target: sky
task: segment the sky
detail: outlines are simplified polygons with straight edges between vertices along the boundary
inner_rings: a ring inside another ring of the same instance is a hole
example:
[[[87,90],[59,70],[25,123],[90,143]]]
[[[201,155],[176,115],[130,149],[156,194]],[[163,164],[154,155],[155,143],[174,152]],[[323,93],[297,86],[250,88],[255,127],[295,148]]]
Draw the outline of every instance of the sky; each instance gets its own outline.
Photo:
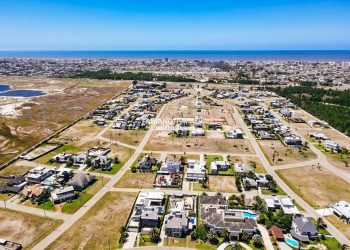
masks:
[[[344,0],[162,0],[50,0],[0,0],[0,50],[297,50],[350,49],[350,0]]]

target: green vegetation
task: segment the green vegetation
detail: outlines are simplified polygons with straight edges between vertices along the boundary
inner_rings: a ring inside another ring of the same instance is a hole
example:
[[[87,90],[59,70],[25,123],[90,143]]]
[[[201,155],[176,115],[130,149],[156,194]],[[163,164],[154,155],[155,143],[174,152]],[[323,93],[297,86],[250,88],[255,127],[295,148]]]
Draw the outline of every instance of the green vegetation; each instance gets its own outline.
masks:
[[[35,160],[36,162],[44,164],[48,164],[60,166],[62,164],[58,163],[54,163],[50,162],[51,158],[58,154],[63,153],[69,153],[71,154],[78,153],[80,149],[77,147],[71,144],[66,144],[49,153],[44,155],[41,157]]]
[[[275,212],[273,212],[265,209],[261,212],[258,222],[265,225],[269,229],[274,225],[275,225],[281,228],[281,229],[290,230],[292,225],[293,217],[293,216],[288,214],[284,214],[282,210],[278,210]]]
[[[267,195],[286,195],[285,191],[278,185],[275,186],[277,187],[273,190],[267,189],[262,189],[262,194]]]
[[[125,72],[119,73],[113,72],[106,70],[102,70],[98,71],[89,71],[76,73],[72,75],[71,75],[67,77],[74,78],[81,78],[100,79],[123,80],[130,80],[151,81],[156,80],[160,81],[179,82],[196,82],[196,80],[191,78],[183,77],[185,76],[173,75],[157,75],[152,73],[144,72]]]
[[[140,240],[139,245],[140,247],[149,246],[156,246],[157,244],[153,242],[152,243],[151,237],[152,236],[148,235],[141,234],[140,236]]]
[[[81,192],[76,192],[77,194],[77,198],[71,201],[65,202],[62,208],[62,212],[70,214],[74,213],[79,209],[99,191],[103,186],[103,184],[107,182],[106,178],[101,177],[97,177],[97,178],[96,182],[91,185],[83,191]]]
[[[326,121],[332,126],[350,136],[350,90],[346,90],[342,91],[329,89],[318,88],[307,86],[300,86],[294,87],[290,86],[285,88],[273,88],[272,90],[278,94],[289,99],[300,107],[318,118]]]

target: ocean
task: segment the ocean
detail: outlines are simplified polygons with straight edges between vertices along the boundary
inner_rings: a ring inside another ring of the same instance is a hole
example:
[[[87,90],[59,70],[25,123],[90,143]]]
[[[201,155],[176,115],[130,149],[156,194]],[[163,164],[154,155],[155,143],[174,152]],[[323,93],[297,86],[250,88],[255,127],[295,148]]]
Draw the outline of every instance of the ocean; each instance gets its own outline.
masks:
[[[250,51],[246,50],[168,50],[130,51],[105,51],[87,50],[85,51],[0,51],[0,58],[49,58],[72,59],[106,59],[129,60],[163,59],[167,58],[170,60],[213,60],[236,61],[310,61],[314,62],[331,61],[350,61],[350,50],[254,50]]]

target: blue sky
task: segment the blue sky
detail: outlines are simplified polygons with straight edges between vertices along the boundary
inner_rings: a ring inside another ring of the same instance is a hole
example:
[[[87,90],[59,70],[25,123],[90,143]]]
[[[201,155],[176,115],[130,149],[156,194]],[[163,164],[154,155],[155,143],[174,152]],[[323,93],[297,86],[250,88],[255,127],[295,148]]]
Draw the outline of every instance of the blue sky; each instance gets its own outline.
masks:
[[[143,50],[165,50],[170,49],[187,50],[216,49],[220,50],[289,49],[350,49],[350,0],[211,0],[145,0],[141,1],[127,0],[40,0],[0,0],[0,50]]]

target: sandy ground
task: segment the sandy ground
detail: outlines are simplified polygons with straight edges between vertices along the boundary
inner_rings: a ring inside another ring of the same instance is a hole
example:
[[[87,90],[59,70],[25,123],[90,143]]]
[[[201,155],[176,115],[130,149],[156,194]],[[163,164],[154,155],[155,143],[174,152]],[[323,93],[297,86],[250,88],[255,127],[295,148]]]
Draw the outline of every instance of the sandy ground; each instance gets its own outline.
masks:
[[[127,171],[117,183],[116,183],[115,187],[124,188],[145,188],[143,189],[153,188],[153,182],[155,178],[156,174],[154,173],[131,173],[131,171]]]
[[[345,181],[331,172],[321,167],[321,171],[315,167],[308,166],[275,171],[279,174],[279,175],[298,195],[312,206],[316,208],[323,208],[325,205],[343,200],[350,200],[350,184]]]
[[[113,129],[108,129],[103,135],[103,137],[109,139],[113,141],[120,141],[120,142],[135,146],[137,146],[142,140],[147,131],[143,130],[133,130]]]
[[[60,223],[60,222],[29,214],[26,214],[5,209],[0,208],[0,234],[1,238],[19,243],[26,249],[29,249],[51,232],[53,228],[52,229],[52,225],[55,229]]]
[[[15,89],[37,89],[47,92],[47,94],[39,97],[21,98],[6,97],[0,99],[0,164],[5,163],[13,157],[59,129],[92,109],[104,101],[123,91],[129,84],[128,82],[106,81],[71,79],[56,79],[40,77],[35,78],[31,77],[0,77],[0,82],[9,84]],[[11,115],[7,116],[10,111]]]
[[[109,192],[101,199],[81,218],[68,230],[49,246],[47,249],[108,249],[108,243],[111,243],[111,249],[116,249],[118,246],[118,242],[120,235],[119,228],[125,224],[132,207],[137,194],[135,193],[129,193]]]
[[[305,152],[304,148],[300,153],[298,148],[293,147],[289,146],[285,146],[281,141],[277,140],[257,140],[257,141],[265,155],[268,159],[271,164],[274,165],[282,165],[286,164],[297,163],[313,159],[316,159],[316,155],[309,149],[308,148]],[[273,162],[273,155],[276,150],[277,154],[277,156],[275,153],[275,162]]]
[[[240,163],[250,164],[255,163],[256,165],[255,172],[258,173],[266,173],[266,171],[264,167],[259,158],[260,157],[254,156],[231,156],[227,159],[229,159],[231,163],[239,162]]]
[[[331,215],[326,217],[328,221],[329,221],[340,231],[349,239],[350,239],[350,224],[348,224],[339,219],[340,218],[334,215]]]
[[[209,190],[213,192],[223,192],[236,193],[238,192],[237,188],[235,184],[235,177],[233,176],[209,176]]]

